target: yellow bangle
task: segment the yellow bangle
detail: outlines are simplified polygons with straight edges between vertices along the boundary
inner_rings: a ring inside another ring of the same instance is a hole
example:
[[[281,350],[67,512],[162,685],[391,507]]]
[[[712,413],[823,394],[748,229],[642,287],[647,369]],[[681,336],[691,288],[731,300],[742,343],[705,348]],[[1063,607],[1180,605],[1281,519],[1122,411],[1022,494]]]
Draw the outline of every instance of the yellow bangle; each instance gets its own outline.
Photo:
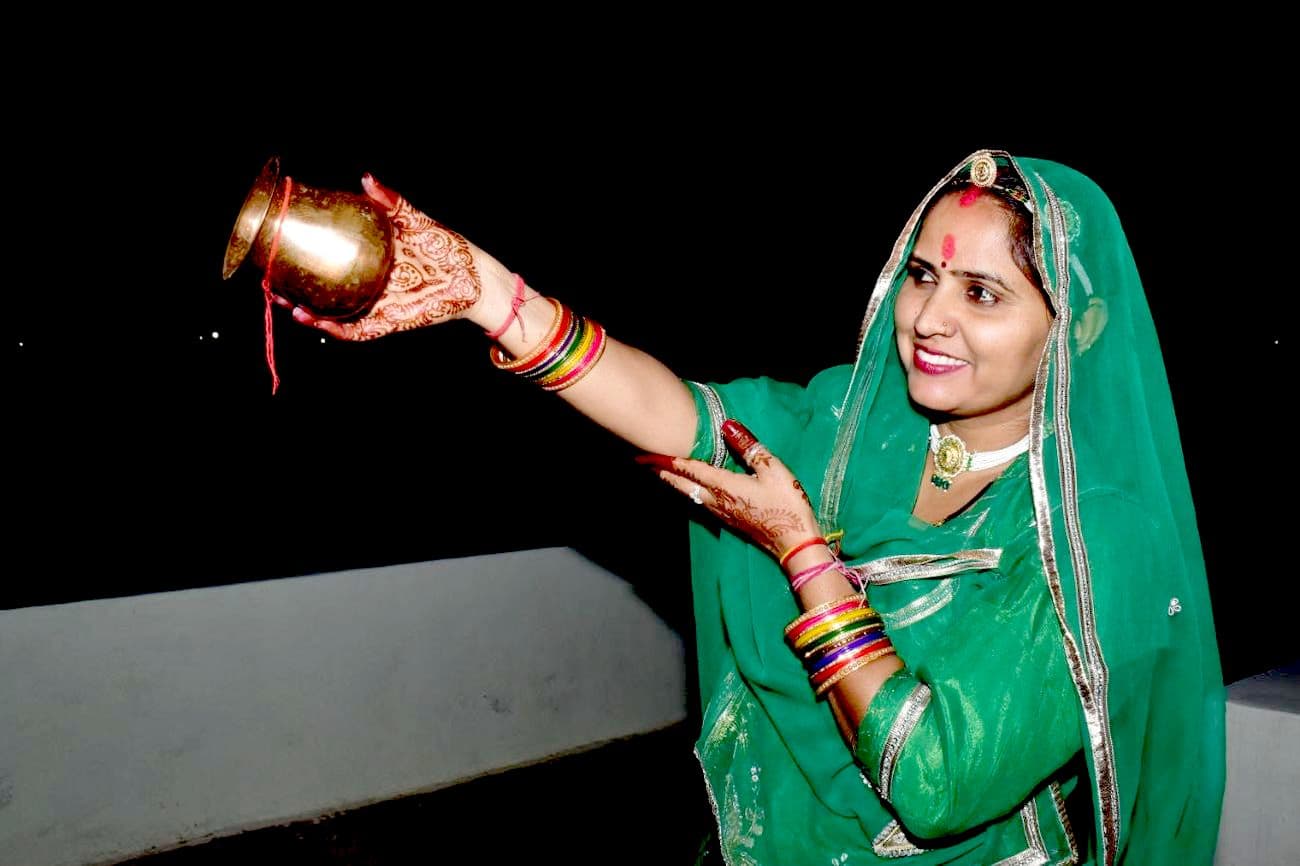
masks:
[[[783,633],[788,636],[800,625],[809,620],[821,615],[851,599],[859,599],[861,606],[865,607],[865,601],[861,595],[855,592],[846,595],[838,599],[824,603],[807,611],[789,623]]]
[[[818,646],[809,646],[828,633],[825,632],[817,638],[804,643],[797,644],[793,649],[806,660],[815,654],[822,654],[849,644],[873,630],[883,631],[883,623],[879,617],[872,617],[846,630],[844,635],[835,637],[831,642]]]
[[[834,617],[809,629],[806,633],[800,634],[794,645],[794,650],[799,650],[814,640],[830,632],[855,622],[877,616],[874,611],[867,608],[856,608]]]
[[[608,335],[601,334],[601,342],[595,355],[587,365],[569,380],[557,385],[544,385],[542,390],[551,391],[558,391],[567,389],[586,377],[602,358],[608,346]],[[592,322],[595,328],[602,328],[598,323]]]

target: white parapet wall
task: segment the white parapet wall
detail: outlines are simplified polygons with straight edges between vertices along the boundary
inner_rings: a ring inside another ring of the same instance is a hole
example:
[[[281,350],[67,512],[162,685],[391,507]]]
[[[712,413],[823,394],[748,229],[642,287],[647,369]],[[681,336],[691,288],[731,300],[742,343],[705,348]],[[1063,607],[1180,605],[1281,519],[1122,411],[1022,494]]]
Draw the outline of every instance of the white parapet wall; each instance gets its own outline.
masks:
[[[0,863],[18,866],[82,866],[411,794],[677,723],[687,715],[683,641],[622,580],[569,549],[552,548],[0,612]]]
[[[413,794],[674,724],[687,717],[683,641],[619,578],[569,549],[552,548],[0,612],[0,866],[85,866]],[[1249,678],[1228,688],[1228,781],[1216,866],[1300,864],[1300,747],[1300,678],[1293,669]]]
[[[1233,683],[1228,689],[1227,726],[1227,781],[1215,866],[1293,866],[1300,863],[1300,664],[1290,668],[1268,672]]]

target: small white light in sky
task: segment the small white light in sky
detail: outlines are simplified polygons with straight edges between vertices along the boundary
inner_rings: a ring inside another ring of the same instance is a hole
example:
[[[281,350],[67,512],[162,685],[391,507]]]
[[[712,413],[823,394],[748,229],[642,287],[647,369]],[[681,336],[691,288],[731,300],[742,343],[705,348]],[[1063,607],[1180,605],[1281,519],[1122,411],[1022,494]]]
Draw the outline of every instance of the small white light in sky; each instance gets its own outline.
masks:
[[[1279,345],[1279,340],[1274,340],[1274,345]]]
[[[219,337],[219,332],[217,331],[213,331],[211,335],[213,339],[218,339]]]
[[[323,345],[326,341],[325,338],[320,338],[320,341]]]
[[[19,341],[18,345],[20,349],[21,348],[25,345],[24,344],[22,341]]]
[[[201,341],[205,338],[204,337],[201,333],[199,336],[199,340]]]

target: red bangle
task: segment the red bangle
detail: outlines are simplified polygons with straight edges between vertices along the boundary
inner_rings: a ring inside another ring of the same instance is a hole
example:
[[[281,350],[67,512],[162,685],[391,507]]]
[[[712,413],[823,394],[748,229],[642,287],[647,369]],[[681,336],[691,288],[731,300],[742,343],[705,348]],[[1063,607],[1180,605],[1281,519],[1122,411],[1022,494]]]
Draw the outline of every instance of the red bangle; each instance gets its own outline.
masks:
[[[802,550],[815,545],[827,545],[826,539],[820,537],[814,537],[798,543],[784,552],[780,557],[779,562],[780,566],[784,568],[792,557]]]
[[[520,358],[510,359],[498,344],[490,347],[489,354],[493,364],[499,369],[524,375],[545,366],[545,362],[552,352],[561,346],[570,338],[574,323],[573,312],[570,308],[553,299],[548,299],[557,312],[550,328],[533,350]]]

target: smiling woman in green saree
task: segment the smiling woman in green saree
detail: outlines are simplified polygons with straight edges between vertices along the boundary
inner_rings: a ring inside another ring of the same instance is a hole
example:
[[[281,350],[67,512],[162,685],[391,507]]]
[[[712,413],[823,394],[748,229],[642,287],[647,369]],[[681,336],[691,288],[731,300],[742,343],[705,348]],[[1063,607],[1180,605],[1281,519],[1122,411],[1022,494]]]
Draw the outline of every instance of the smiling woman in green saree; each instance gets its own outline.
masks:
[[[703,726],[696,749],[717,817],[721,854],[734,864],[856,864],[903,858],[915,864],[1209,863],[1214,851],[1224,773],[1224,699],[1199,539],[1164,367],[1143,290],[1118,217],[1104,193],[1086,177],[1058,163],[983,150],[957,164],[914,209],[869,296],[855,363],[825,370],[804,386],[760,378],[717,384],[688,383],[553,300],[549,305],[485,253],[367,178],[367,192],[387,206],[429,279],[391,291],[366,319],[342,324],[294,316],[343,339],[363,339],[459,317],[479,323],[498,344],[497,365],[529,376],[644,451],[662,477],[716,516],[691,524],[691,554]]]
[[[804,669],[780,639],[784,625],[800,612],[772,557],[736,535],[695,524],[692,541],[701,687],[709,707],[698,749],[719,818],[723,850],[731,862],[858,862],[909,856],[914,863],[1209,863],[1213,853],[1223,782],[1223,695],[1199,541],[1163,364],[1138,276],[1114,209],[1089,179],[1056,163],[985,152],[966,160],[936,186],[905,227],[871,296],[855,365],[827,370],[802,389],[760,378],[695,388],[702,423],[693,457],[711,462],[720,452],[709,426],[723,416],[740,420],[813,491],[818,532],[844,531],[840,557],[863,583],[904,666],[868,692],[869,706],[841,743],[830,712],[816,713]],[[1026,276],[1011,273],[1013,244],[998,258],[959,218],[975,208],[970,177],[995,165],[988,190],[1023,208],[1033,234]],[[935,455],[927,458],[930,424],[964,434],[973,451],[1026,448],[958,491],[959,475],[935,497]],[[1031,276],[1050,308],[1040,341],[1026,291]],[[710,467],[676,463],[697,482],[730,484]],[[1014,373],[1036,342],[1022,391]],[[953,495],[950,518],[934,503]]]

